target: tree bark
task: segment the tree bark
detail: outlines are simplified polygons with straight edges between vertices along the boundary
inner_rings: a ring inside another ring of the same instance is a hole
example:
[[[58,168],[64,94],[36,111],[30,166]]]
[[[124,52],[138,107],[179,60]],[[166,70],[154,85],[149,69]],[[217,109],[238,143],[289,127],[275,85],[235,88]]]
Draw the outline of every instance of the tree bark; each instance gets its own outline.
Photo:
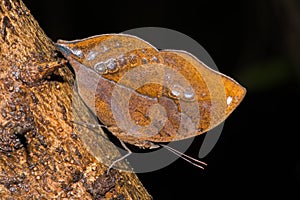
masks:
[[[60,199],[64,198],[71,199],[152,199],[134,173],[120,171],[113,169],[106,173],[108,167],[102,163],[108,163],[120,156],[116,147],[109,141],[101,129],[97,135],[94,131],[81,127],[75,127],[71,121],[77,116],[82,120],[92,123],[97,122],[80,99],[74,87],[74,75],[59,56],[52,42],[45,34],[23,3],[17,0],[2,0],[0,6],[0,199]],[[126,167],[124,161],[122,165]]]

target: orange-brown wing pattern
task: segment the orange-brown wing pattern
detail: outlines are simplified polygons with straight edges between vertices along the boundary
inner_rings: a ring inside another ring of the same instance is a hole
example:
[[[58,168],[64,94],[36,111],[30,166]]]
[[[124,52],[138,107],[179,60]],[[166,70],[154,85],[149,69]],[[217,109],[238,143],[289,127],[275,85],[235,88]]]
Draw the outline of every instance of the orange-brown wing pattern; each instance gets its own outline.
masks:
[[[231,112],[237,107],[244,97],[246,90],[232,79],[209,68],[195,57],[184,51],[170,50],[159,51],[154,47],[143,40],[133,36],[121,34],[106,34],[81,40],[69,41],[59,41],[57,45],[75,70],[78,89],[83,100],[95,113],[103,124],[107,126],[111,132],[121,140],[139,146],[143,146],[150,142],[168,142],[192,137],[208,131],[226,119]]]

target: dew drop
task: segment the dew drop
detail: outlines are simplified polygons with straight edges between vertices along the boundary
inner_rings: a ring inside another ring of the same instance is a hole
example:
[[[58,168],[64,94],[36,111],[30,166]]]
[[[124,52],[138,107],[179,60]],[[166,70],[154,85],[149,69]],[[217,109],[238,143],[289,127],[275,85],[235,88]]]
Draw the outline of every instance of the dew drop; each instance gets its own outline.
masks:
[[[105,64],[107,68],[110,72],[116,72],[118,70],[116,61],[114,60],[116,59],[110,59],[106,61]]]
[[[173,89],[171,92],[172,95],[176,97],[179,97],[181,95],[180,91]]]
[[[94,68],[96,71],[97,72],[101,74],[105,73],[107,70],[107,66],[102,62],[98,62],[100,63],[96,63],[94,66]]]
[[[192,88],[188,87],[190,88],[187,88],[184,92],[183,97],[187,100],[194,100],[195,94]]]
[[[83,58],[83,54],[81,50],[77,49],[71,49],[72,54],[74,54],[76,56],[81,58],[82,56]]]
[[[152,62],[154,62],[158,63],[159,61],[157,57],[155,56],[154,55],[151,59]]]
[[[171,88],[171,90],[170,95],[176,98],[177,98],[181,97],[183,92],[183,88],[181,86],[177,85],[173,85]]]
[[[227,99],[226,102],[227,100],[227,105],[229,105],[232,101],[232,97],[230,96],[229,95]]]
[[[126,65],[127,64],[126,57],[125,59],[124,55],[122,55],[118,57],[117,60],[118,64],[120,68]]]
[[[103,52],[106,52],[110,49],[104,45],[103,48]]]
[[[86,58],[88,61],[94,60],[97,56],[97,55],[100,53],[96,51],[92,51],[90,52],[89,52]]]

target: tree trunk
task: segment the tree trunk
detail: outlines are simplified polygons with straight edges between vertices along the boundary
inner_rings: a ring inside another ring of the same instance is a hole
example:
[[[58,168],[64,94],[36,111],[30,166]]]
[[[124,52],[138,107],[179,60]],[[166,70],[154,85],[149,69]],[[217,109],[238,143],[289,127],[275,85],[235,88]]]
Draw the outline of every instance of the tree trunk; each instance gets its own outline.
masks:
[[[93,123],[97,123],[84,105],[73,88],[74,82],[74,75],[62,59],[60,59],[52,41],[48,38],[31,15],[29,11],[21,1],[15,0],[2,0],[0,6],[0,199],[59,199],[63,198],[76,199],[152,199],[134,173],[124,172],[113,169],[107,174],[107,166],[101,163],[110,163],[119,156],[118,150],[109,140],[105,139],[105,135],[100,129],[98,134],[83,127],[76,128],[72,122],[77,115],[81,120]]]

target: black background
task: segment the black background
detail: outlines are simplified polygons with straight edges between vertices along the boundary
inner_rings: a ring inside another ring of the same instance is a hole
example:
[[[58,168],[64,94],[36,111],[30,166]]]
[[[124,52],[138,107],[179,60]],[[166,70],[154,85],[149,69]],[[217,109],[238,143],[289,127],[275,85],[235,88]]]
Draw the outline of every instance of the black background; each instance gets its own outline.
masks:
[[[72,40],[105,33],[118,33],[129,29],[148,26],[163,27],[179,31],[193,38],[205,48],[214,60],[221,72],[232,77],[247,88],[248,92],[243,102],[226,121],[221,137],[213,150],[204,159],[208,164],[207,168],[203,171],[179,159],[171,165],[161,170],[138,175],[150,194],[156,199],[201,199],[219,196],[223,198],[268,197],[283,197],[288,200],[291,195],[299,195],[300,176],[299,137],[300,132],[298,128],[299,118],[300,52],[300,2],[295,0],[283,1],[261,0],[231,1],[163,1],[93,1],[89,0],[79,1],[48,0],[40,1],[24,0],[24,2],[49,37],[55,41],[59,39]],[[203,136],[199,136],[186,154],[196,157],[200,147]]]

